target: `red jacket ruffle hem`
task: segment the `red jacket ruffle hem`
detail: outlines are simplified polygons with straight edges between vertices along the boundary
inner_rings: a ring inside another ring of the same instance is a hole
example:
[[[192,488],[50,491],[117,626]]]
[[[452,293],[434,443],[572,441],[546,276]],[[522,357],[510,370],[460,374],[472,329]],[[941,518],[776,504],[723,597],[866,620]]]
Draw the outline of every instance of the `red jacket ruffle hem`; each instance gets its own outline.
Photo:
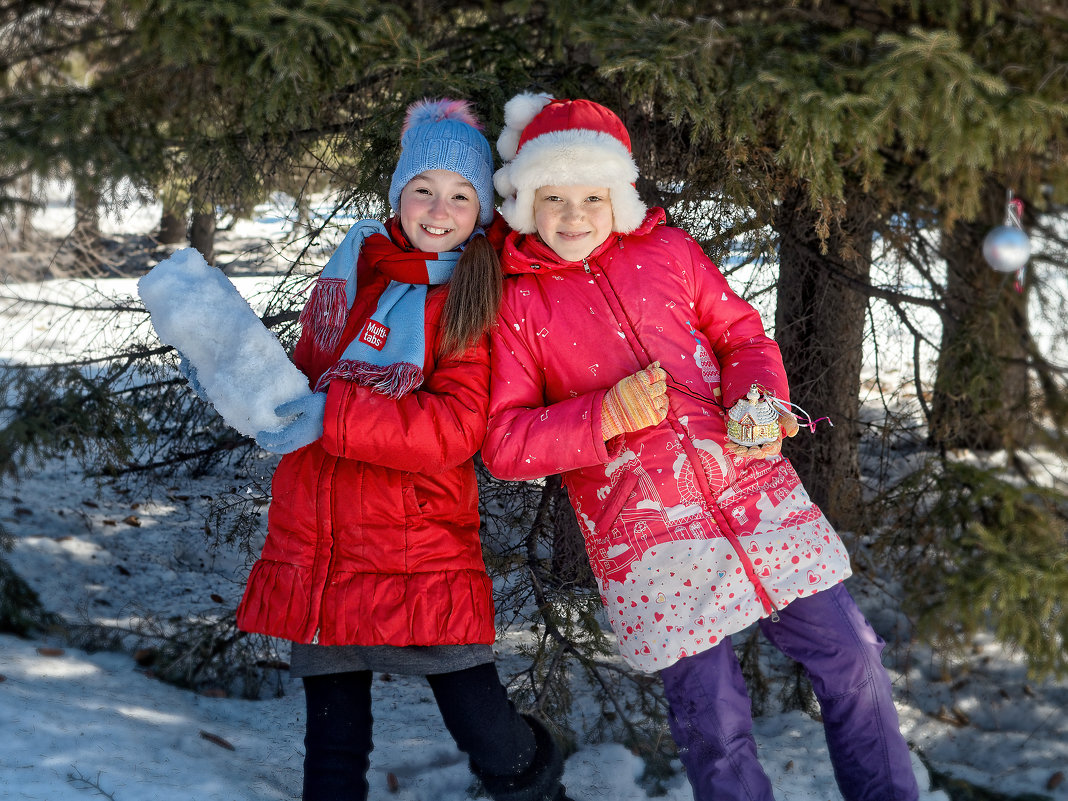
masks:
[[[488,347],[485,337],[459,358],[436,361],[439,322],[448,287],[431,289],[426,306],[426,351],[423,385],[397,401],[335,377],[328,387],[323,438],[281,458],[273,478],[267,537],[261,556],[252,569],[236,618],[240,629],[299,642],[329,645],[425,645],[493,643],[495,635],[492,588],[481,553],[476,477],[472,459],[484,437],[488,391]],[[313,385],[338,359],[372,313],[389,280],[361,262],[357,294],[335,353],[319,354],[308,331],[302,332],[293,360]]]
[[[583,262],[564,262],[534,236],[510,234],[501,257],[506,277],[499,324],[492,333],[490,421],[481,456],[491,472],[503,479],[524,480],[562,472],[622,656],[636,668],[652,673],[705,649],[801,597],[835,585],[850,574],[848,557],[838,535],[807,495],[788,459],[744,459],[726,451],[725,412],[756,383],[786,401],[789,391],[778,345],[766,335],[758,313],[735,293],[695,241],[682,230],[665,225],[662,209],[651,209],[640,229],[628,235],[613,234]],[[605,441],[601,437],[602,400],[610,386],[656,361],[668,372],[669,413],[661,424]]]

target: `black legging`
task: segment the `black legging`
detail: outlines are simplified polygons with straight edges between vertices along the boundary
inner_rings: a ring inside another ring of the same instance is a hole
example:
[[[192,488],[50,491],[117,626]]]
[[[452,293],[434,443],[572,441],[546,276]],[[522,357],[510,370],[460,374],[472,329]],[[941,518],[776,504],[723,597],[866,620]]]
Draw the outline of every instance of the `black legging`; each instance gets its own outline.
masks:
[[[369,790],[366,778],[372,748],[371,671],[359,671],[303,678],[307,708],[306,753],[304,763],[303,801],[365,801]],[[492,662],[460,671],[427,676],[444,722],[457,745],[484,773],[502,777],[519,775],[531,765],[536,746],[531,729],[509,700]]]

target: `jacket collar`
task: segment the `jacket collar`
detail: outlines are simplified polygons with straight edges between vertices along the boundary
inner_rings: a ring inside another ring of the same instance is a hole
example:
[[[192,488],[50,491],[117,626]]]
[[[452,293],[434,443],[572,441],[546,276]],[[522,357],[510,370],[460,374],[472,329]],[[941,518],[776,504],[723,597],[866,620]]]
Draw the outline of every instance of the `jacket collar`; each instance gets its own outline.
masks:
[[[535,273],[563,269],[583,269],[583,261],[565,261],[549,247],[535,234],[523,234],[512,230],[505,240],[501,255],[501,267],[504,275]],[[584,260],[588,262],[596,263],[604,253],[614,246],[622,247],[626,240],[638,236],[643,236],[649,233],[657,226],[666,223],[666,214],[662,208],[654,207],[648,210],[642,224],[629,234],[621,234],[614,232]]]

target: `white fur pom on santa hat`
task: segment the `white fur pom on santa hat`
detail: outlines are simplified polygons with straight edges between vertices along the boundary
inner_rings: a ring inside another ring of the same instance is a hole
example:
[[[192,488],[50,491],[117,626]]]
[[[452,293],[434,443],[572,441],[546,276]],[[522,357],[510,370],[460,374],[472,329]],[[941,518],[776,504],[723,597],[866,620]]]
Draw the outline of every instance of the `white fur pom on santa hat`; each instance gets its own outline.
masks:
[[[523,93],[512,98],[504,108],[505,126],[497,142],[498,151],[505,163],[494,175],[495,189],[504,198],[501,214],[514,230],[527,234],[536,232],[533,207],[535,190],[543,186],[581,185],[608,188],[614,216],[613,231],[628,233],[639,227],[647,211],[634,186],[639,171],[631,154],[630,137],[618,116],[604,106],[587,100],[558,100],[544,94]]]

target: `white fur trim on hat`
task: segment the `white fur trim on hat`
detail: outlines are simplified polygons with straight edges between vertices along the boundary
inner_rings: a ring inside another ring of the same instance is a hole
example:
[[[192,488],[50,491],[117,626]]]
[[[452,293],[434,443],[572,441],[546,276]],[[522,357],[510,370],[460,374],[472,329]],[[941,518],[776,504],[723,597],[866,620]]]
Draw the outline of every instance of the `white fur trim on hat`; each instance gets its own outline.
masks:
[[[646,208],[633,185],[639,174],[631,155],[623,143],[609,134],[586,129],[568,129],[543,134],[525,143],[520,153],[494,174],[494,186],[504,199],[501,214],[514,230],[527,234],[536,232],[533,207],[535,191],[542,186],[586,185],[608,188],[614,217],[613,230],[626,234],[639,227],[644,219]]]

